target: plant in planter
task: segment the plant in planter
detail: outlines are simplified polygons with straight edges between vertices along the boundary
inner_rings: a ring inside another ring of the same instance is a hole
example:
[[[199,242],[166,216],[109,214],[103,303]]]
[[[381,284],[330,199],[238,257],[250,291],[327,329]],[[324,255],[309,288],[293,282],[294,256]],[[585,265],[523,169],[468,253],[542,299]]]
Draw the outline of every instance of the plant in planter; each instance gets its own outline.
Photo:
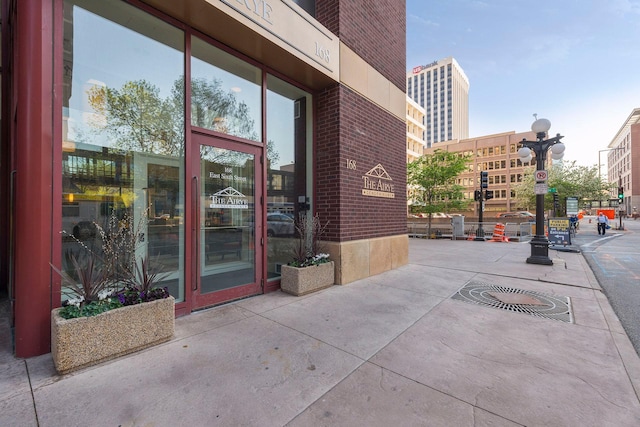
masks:
[[[318,215],[312,216],[300,215],[294,224],[298,238],[293,248],[293,260],[286,265],[282,265],[281,276],[281,289],[285,292],[299,296],[332,286],[335,280],[334,263],[327,254],[322,252],[322,243],[321,238],[325,232],[328,222],[323,225],[320,221]]]
[[[127,216],[119,219],[112,213],[106,230],[96,223],[100,243],[94,248],[72,236],[80,249],[79,254],[67,254],[65,258],[72,267],[65,271],[52,267],[62,278],[64,295],[68,297],[61,308],[52,310],[52,356],[58,372],[65,373],[139,350],[170,339],[174,332],[174,298],[169,295],[168,290],[157,286],[164,276],[152,268],[147,254],[141,247],[145,214],[136,228]]]

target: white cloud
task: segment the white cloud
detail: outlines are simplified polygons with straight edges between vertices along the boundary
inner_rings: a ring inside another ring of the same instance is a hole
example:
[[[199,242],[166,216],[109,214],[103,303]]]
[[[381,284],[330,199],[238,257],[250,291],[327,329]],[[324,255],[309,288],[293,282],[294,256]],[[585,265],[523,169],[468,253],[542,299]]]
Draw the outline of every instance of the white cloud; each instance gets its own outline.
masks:
[[[478,0],[475,0],[471,1],[471,7],[478,9],[482,9],[490,7],[489,6],[489,4],[483,1]]]
[[[617,13],[623,15],[628,13],[633,14],[640,14],[640,2],[636,0],[608,0],[608,3],[612,10]]]
[[[526,56],[522,58],[521,63],[528,65],[531,68],[548,68],[550,64],[557,64],[565,60],[570,56],[573,47],[580,43],[580,39],[573,39],[561,36],[547,35],[540,35],[535,38],[530,38],[525,40],[521,52],[527,52]]]
[[[409,14],[408,13],[407,18],[408,23],[414,24],[418,24],[420,26],[435,27],[439,27],[440,24],[436,22],[423,18],[420,16],[413,14]]]

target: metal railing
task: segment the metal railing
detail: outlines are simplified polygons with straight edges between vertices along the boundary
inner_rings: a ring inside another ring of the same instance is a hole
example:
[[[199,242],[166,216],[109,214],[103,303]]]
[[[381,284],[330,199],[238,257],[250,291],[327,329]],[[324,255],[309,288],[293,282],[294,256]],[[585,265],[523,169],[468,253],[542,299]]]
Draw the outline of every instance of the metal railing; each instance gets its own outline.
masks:
[[[447,237],[451,238],[453,235],[453,227],[449,224],[432,224],[430,232],[429,234],[429,227],[428,223],[408,223],[408,231],[409,237],[424,238],[436,238]]]
[[[468,239],[471,237],[478,236],[478,232],[480,224],[479,222],[464,222],[464,226],[463,235],[454,236],[453,228],[453,224],[432,223],[430,233],[428,223],[418,223],[408,222],[408,233],[409,237],[418,238],[449,238]],[[529,222],[513,223],[509,223],[499,222],[505,225],[504,235],[511,240],[527,240],[532,238],[533,234],[533,227],[534,223]],[[483,238],[492,238],[497,221],[486,222],[482,221]]]

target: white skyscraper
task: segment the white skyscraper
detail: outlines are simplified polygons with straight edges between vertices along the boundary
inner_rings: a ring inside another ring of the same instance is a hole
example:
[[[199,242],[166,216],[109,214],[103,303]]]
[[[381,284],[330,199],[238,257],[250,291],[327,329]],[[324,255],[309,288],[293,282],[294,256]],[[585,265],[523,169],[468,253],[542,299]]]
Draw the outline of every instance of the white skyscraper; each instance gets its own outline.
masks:
[[[465,139],[469,137],[469,111],[468,103],[469,81],[463,70],[452,56],[426,65],[414,67],[412,71],[407,73],[407,95],[426,110],[425,121],[425,132],[424,139],[428,147],[432,147],[434,143],[456,139]]]

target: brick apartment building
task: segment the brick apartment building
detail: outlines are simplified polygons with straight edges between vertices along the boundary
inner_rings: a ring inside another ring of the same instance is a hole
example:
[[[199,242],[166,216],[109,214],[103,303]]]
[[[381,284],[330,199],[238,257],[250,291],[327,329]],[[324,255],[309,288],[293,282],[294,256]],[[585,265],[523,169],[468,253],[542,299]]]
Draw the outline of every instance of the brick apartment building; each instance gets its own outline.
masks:
[[[110,211],[126,212],[136,218],[149,211],[146,250],[161,262],[167,275],[164,283],[176,300],[176,315],[186,315],[201,308],[279,289],[279,266],[289,261],[288,247],[292,232],[271,232],[271,213],[294,217],[304,210],[329,222],[325,239],[336,267],[336,283],[345,284],[407,263],[406,206],[406,12],[403,0],[277,0],[254,2],[235,0],[19,0],[2,0],[2,133],[0,144],[0,224],[0,289],[11,301],[16,356],[29,357],[50,352],[50,309],[60,306],[65,291],[50,265],[66,270],[71,236],[89,242],[96,238],[95,223],[104,223]],[[230,254],[220,249],[233,245]]]
[[[407,106],[407,164],[417,159],[423,155],[426,144],[423,138],[425,127],[424,123],[425,113],[425,109],[407,96],[406,102]]]
[[[464,193],[465,200],[474,201],[474,190],[479,189],[480,171],[488,171],[488,189],[492,191],[494,195],[493,199],[485,201],[485,214],[488,218],[502,212],[532,209],[535,210],[535,206],[518,206],[515,200],[515,186],[523,180],[524,168],[531,166],[529,163],[523,164],[518,157],[519,144],[522,139],[535,140],[533,132],[516,133],[512,131],[498,134],[460,140],[440,142],[431,148],[425,148],[425,154],[431,154],[437,149],[469,155],[473,158],[469,166],[469,170],[459,175],[457,183],[465,188]],[[478,216],[478,203],[470,203],[469,211],[461,213],[471,216]]]
[[[637,216],[640,208],[640,161],[640,108],[635,108],[630,114],[614,137],[606,150],[607,160],[607,176],[608,182],[619,183],[623,190],[624,197],[622,203],[619,208],[624,214]],[[615,199],[618,194],[611,194],[611,199]]]

